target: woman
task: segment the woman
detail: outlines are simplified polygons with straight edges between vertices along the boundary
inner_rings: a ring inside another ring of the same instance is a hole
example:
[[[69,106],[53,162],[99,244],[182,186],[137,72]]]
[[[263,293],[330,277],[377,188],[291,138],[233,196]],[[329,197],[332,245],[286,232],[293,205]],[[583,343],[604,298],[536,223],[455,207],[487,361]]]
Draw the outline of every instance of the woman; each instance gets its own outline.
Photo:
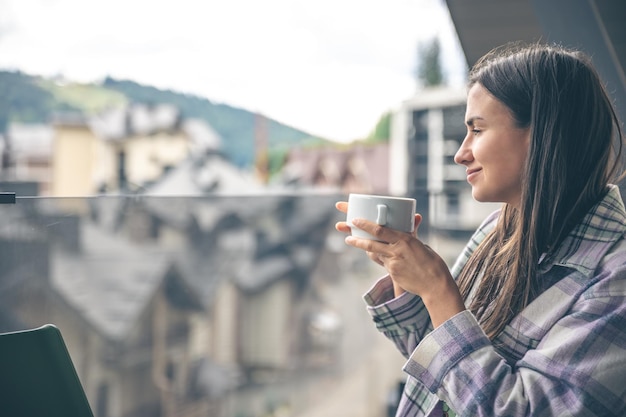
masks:
[[[467,134],[455,157],[455,162],[465,166],[473,197],[480,202],[504,202],[502,209],[488,217],[478,229],[450,271],[439,256],[414,234],[401,233],[363,220],[353,223],[384,242],[346,237],[347,244],[365,251],[370,259],[385,267],[389,274],[378,281],[364,297],[378,329],[391,339],[407,359],[404,369],[408,377],[396,416],[552,416],[626,416],[626,240],[626,213],[617,187],[611,183],[620,164],[622,136],[612,104],[587,56],[557,46],[537,45],[491,52],[474,67],[470,74],[466,116]],[[344,221],[335,226],[340,232],[351,232]],[[345,213],[348,203],[339,201],[336,208]]]

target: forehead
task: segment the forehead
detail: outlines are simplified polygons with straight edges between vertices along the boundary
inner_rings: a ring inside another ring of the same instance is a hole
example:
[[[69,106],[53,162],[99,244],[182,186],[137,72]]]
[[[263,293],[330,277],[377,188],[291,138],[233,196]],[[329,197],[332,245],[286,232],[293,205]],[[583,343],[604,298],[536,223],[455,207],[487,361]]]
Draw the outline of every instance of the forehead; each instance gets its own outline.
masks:
[[[470,89],[468,93],[466,112],[466,122],[472,122],[476,120],[483,120],[489,122],[512,122],[513,118],[509,109],[502,102],[497,99],[485,88],[481,84],[475,83]]]

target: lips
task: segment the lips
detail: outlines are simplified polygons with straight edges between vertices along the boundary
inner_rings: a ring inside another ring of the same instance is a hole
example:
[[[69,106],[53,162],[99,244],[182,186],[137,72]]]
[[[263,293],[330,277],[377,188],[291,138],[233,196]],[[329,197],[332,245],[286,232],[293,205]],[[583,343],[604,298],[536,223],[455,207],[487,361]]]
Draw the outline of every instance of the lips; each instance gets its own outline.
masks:
[[[470,169],[469,168],[466,170],[467,180],[470,184],[472,181],[482,169],[480,168],[478,168]]]

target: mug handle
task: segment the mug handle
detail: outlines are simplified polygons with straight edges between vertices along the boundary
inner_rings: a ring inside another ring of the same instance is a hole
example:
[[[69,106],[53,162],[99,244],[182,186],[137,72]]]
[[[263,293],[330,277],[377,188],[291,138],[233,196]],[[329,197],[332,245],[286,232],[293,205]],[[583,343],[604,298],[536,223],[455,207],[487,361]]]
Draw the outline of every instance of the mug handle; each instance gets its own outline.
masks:
[[[387,221],[387,206],[383,204],[378,204],[377,207],[377,216],[376,223],[379,225],[386,225]]]

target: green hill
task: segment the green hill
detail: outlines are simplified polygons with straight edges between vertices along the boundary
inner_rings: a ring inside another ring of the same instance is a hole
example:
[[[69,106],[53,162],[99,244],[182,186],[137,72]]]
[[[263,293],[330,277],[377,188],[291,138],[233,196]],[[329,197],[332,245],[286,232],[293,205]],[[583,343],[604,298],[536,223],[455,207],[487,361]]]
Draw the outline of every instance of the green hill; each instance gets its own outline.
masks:
[[[54,94],[41,86],[43,80],[38,77],[29,76],[20,72],[6,72],[0,71],[0,133],[6,132],[7,126],[10,121],[30,123],[38,123],[47,121],[52,112],[59,111],[78,110],[64,100],[58,100]]]
[[[30,75],[20,72],[0,71],[0,132],[5,132],[9,122],[14,121],[36,123],[46,123],[55,112],[78,111],[89,114],[126,103],[133,102],[149,104],[166,103],[177,106],[184,117],[204,119],[220,134],[223,140],[223,151],[237,166],[250,167],[254,161],[255,113],[224,104],[216,103],[201,97],[148,86],[132,81],[107,78],[100,84],[82,84],[63,82]],[[268,118],[266,128],[271,159],[283,153],[290,147],[326,143],[323,139],[313,137],[308,133],[280,123]]]

